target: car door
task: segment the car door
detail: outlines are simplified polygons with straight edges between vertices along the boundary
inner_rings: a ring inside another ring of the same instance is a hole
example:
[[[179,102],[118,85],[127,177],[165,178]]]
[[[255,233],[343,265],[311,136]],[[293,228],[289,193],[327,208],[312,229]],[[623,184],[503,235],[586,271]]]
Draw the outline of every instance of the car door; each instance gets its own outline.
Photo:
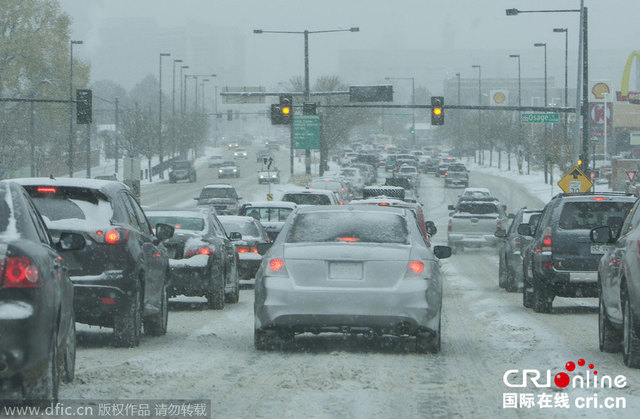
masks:
[[[227,285],[229,282],[229,277],[231,274],[233,269],[235,268],[237,256],[235,246],[228,237],[222,225],[218,219],[214,214],[211,221],[212,223],[212,229],[214,234],[218,239],[222,241],[222,246],[224,250],[224,254],[223,257],[225,261],[225,276],[227,279]]]
[[[626,275],[628,282],[637,279],[638,274],[633,272],[638,265],[638,241],[640,234],[640,201],[637,201],[625,220],[621,228],[620,236],[615,242],[614,247],[611,251],[611,256],[608,261],[603,260],[607,274],[601,277],[601,290],[608,316],[615,322],[621,324],[622,322],[622,310],[620,296],[620,287],[623,275]]]

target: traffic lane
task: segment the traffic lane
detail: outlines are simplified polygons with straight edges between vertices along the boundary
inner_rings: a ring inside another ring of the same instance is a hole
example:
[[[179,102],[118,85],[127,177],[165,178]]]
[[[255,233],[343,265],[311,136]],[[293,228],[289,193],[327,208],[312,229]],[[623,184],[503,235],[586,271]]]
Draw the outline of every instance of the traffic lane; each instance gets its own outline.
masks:
[[[236,159],[241,174],[241,178],[218,178],[217,168],[209,168],[206,164],[197,170],[197,181],[193,183],[183,183],[169,184],[167,180],[142,185],[141,198],[142,205],[159,208],[187,207],[195,205],[194,197],[198,196],[203,187],[212,183],[227,183],[233,185],[244,201],[255,200],[264,200],[269,190],[269,185],[258,185],[257,172],[263,163],[256,163],[256,153],[257,147],[250,147],[248,159]],[[289,156],[288,149],[282,149],[274,152],[277,167],[285,177],[289,170]],[[229,150],[223,150],[224,160],[233,160],[233,152]]]

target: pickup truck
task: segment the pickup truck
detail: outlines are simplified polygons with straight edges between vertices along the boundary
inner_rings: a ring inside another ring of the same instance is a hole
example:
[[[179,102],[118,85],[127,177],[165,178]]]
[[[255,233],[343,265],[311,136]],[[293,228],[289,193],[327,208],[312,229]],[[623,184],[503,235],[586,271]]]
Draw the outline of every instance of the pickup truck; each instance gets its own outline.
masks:
[[[499,242],[494,232],[507,228],[507,223],[506,206],[500,203],[496,200],[479,201],[461,201],[455,206],[451,205],[447,208],[451,211],[448,223],[448,245],[455,251],[459,251],[467,247],[495,246]]]
[[[468,172],[464,164],[454,163],[455,164],[450,164],[444,174],[444,187],[459,186],[468,187],[469,181],[469,177]]]

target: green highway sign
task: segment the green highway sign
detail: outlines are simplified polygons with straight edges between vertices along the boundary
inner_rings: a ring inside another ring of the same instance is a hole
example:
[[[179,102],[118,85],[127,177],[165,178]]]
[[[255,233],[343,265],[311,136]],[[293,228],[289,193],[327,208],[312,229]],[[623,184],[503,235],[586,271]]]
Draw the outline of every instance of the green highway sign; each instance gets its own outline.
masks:
[[[317,115],[294,115],[293,124],[294,149],[319,149],[320,137],[320,117]]]
[[[559,123],[559,113],[521,113],[521,123]]]

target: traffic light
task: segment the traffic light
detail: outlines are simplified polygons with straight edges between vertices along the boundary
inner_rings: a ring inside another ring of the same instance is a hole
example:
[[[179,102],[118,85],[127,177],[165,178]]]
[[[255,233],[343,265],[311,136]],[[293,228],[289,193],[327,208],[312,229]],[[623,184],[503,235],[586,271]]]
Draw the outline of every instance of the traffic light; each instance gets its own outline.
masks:
[[[444,97],[440,96],[431,96],[431,125],[444,125]]]
[[[578,166],[581,167],[583,163],[583,159],[582,155],[579,155],[577,163]]]
[[[92,124],[92,90],[86,89],[76,89],[76,110],[77,124]]]
[[[281,104],[279,105],[281,117],[282,124],[289,124],[292,122],[293,112],[293,95],[280,95],[279,99]]]
[[[233,111],[231,110],[227,110],[227,120],[229,121],[233,120]]]
[[[411,135],[415,134],[415,127],[413,126],[411,126],[410,130],[410,134],[413,134]]]

